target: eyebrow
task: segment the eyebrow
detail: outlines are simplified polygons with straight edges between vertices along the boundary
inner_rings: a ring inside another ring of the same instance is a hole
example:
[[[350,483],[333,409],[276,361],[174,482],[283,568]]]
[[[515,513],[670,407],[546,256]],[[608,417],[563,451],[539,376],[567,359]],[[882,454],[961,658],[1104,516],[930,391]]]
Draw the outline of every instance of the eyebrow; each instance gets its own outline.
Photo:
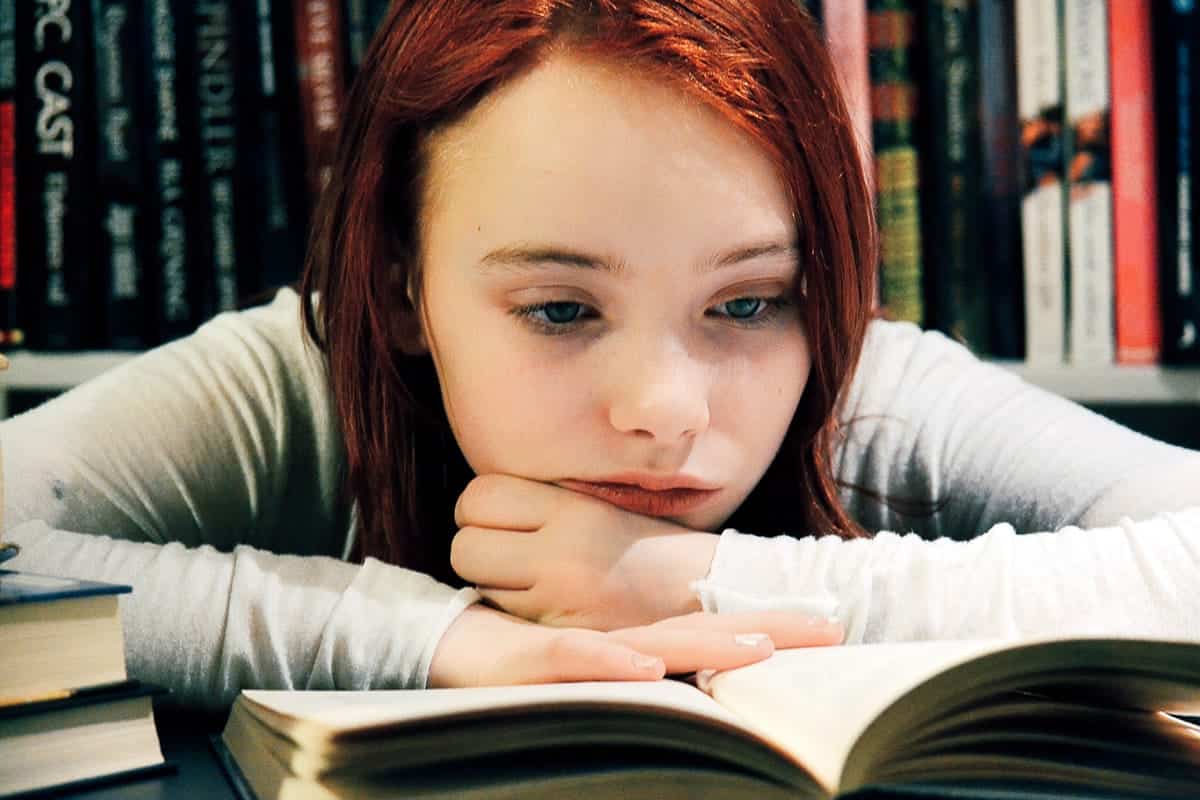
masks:
[[[518,244],[497,249],[490,252],[480,260],[479,265],[485,271],[505,271],[520,272],[555,265],[599,270],[619,275],[625,268],[625,262],[561,246],[534,244]],[[715,254],[701,263],[697,271],[708,272],[725,267],[767,257],[797,257],[800,250],[792,243],[768,242],[743,246]]]

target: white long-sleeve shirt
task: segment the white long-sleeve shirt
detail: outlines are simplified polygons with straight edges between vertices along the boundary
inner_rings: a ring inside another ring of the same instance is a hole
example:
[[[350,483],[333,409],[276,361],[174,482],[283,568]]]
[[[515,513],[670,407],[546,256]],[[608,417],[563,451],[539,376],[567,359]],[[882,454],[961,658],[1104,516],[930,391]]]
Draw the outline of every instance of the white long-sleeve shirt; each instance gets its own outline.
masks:
[[[229,703],[241,688],[422,688],[438,639],[474,594],[372,559],[360,566],[343,560],[353,540],[352,508],[340,487],[346,456],[322,357],[304,337],[297,294],[284,289],[269,306],[219,316],[191,336],[148,353],[27,413],[0,423],[5,483],[5,536],[22,546],[13,568],[132,584],[134,591],[121,599],[130,674],[170,687],[183,703],[217,707]],[[796,539],[723,533],[708,577],[696,587],[706,607],[721,610],[772,604],[821,605],[846,619],[851,641],[1083,631],[1144,632],[1200,640],[1200,509],[1200,455],[1142,437],[980,361],[946,338],[909,325],[874,322],[843,414],[850,421],[833,457],[839,477],[879,495],[945,503],[931,516],[904,517],[861,491],[842,490],[847,509],[870,530],[911,532],[848,542],[808,530]]]

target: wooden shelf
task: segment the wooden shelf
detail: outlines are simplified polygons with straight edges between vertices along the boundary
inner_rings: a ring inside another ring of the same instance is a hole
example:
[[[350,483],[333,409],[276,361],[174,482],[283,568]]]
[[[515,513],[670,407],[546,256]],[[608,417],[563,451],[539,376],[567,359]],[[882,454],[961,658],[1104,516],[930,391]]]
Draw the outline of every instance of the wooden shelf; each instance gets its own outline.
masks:
[[[1029,382],[1079,402],[1094,404],[1139,404],[1200,405],[1200,368],[1183,368],[1156,366],[1076,367],[1068,366],[1033,366],[1020,362],[998,361],[998,365],[1010,370]],[[110,351],[67,353],[40,353],[20,351],[9,354],[11,364],[8,372],[0,372],[0,389],[60,391],[87,380],[132,358],[137,353]]]

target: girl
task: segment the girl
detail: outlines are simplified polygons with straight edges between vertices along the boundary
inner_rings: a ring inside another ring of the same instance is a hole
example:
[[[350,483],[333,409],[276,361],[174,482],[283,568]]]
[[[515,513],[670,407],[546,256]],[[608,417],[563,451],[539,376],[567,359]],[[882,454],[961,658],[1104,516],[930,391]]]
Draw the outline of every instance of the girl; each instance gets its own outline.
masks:
[[[641,679],[762,659],[775,647],[907,638],[1107,631],[1197,637],[1200,510],[1200,457],[1147,439],[1025,384],[942,337],[870,318],[876,250],[870,198],[852,129],[819,37],[794,0],[403,0],[394,4],[359,74],[343,124],[334,181],[325,192],[300,293],[284,289],[269,306],[218,317],[196,332],[0,426],[15,568],[133,583],[124,611],[132,674],[171,686],[184,702],[223,706],[243,687],[384,688],[584,679]]]

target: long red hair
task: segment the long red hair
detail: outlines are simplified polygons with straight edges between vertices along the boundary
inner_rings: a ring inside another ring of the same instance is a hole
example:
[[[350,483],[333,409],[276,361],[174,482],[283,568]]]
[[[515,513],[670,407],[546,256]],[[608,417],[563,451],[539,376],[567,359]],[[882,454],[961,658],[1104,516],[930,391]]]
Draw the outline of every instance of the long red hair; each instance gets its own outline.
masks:
[[[812,20],[794,0],[395,0],[365,58],[349,97],[332,177],[315,215],[307,264],[301,285],[306,330],[324,351],[346,447],[346,487],[359,512],[358,557],[372,556],[452,581],[449,554],[455,500],[472,476],[450,431],[430,357],[404,355],[396,346],[397,330],[415,319],[405,287],[419,284],[417,223],[426,173],[425,145],[431,132],[458,119],[489,92],[520,75],[558,46],[657,76],[712,107],[753,139],[776,166],[793,202],[806,296],[799,303],[812,355],[811,376],[778,454],[763,479],[728,524],[756,533],[827,533],[850,537],[865,534],[841,505],[831,463],[840,397],[857,364],[872,308],[877,253],[872,201],[850,120],[829,57]]]

